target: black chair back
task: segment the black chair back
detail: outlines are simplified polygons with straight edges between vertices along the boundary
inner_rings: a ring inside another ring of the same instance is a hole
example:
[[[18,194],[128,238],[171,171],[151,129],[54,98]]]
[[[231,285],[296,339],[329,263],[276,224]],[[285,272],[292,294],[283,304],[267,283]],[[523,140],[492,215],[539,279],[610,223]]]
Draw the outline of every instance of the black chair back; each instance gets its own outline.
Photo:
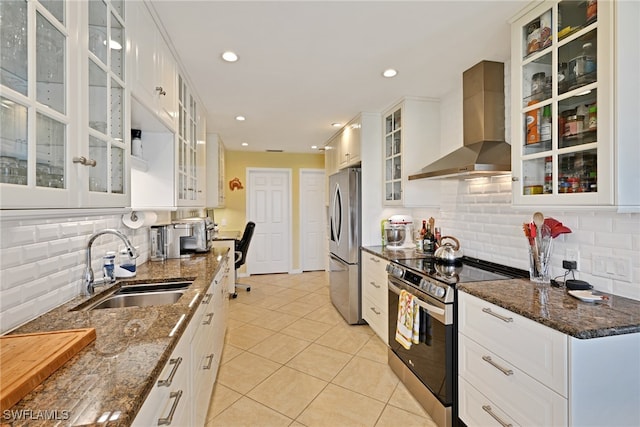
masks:
[[[244,264],[246,260],[246,256],[249,246],[251,240],[254,233],[255,223],[250,221],[246,226],[241,239],[235,241],[235,247],[236,257],[235,268],[237,269]]]

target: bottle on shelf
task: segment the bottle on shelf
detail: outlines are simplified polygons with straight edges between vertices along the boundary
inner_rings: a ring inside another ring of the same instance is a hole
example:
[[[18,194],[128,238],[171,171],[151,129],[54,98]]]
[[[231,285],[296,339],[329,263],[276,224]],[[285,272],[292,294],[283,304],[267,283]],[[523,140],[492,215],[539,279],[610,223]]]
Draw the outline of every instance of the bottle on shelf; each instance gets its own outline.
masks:
[[[538,119],[539,109],[534,109],[527,112],[526,115],[526,144],[535,144],[540,141],[539,128],[539,123]],[[530,106],[538,101],[530,101],[529,104]]]
[[[550,105],[546,105],[543,109],[543,112],[540,127],[540,141],[550,141],[551,139],[552,130],[551,107]]]

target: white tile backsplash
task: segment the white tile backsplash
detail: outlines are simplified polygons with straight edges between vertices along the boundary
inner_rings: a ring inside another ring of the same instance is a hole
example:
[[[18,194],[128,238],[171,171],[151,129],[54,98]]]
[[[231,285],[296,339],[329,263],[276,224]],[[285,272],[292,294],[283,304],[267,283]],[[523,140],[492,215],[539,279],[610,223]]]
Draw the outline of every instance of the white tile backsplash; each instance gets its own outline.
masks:
[[[127,235],[139,252],[138,264],[148,260],[148,228],[132,230],[121,224],[121,215],[109,215],[93,216],[83,215],[75,217],[49,219],[3,220],[0,225],[0,333],[6,332],[79,295],[82,291],[82,279],[86,255],[86,246],[90,236],[96,231],[106,228],[117,229]],[[97,278],[102,276],[102,257],[107,250],[117,251],[124,247],[120,239],[112,235],[104,235],[97,238],[92,249],[92,267]]]
[[[431,216],[436,217],[436,225],[441,227],[443,235],[453,235],[459,239],[465,255],[483,259],[527,270],[528,266],[527,243],[522,230],[522,223],[531,221],[532,211],[511,207],[511,187],[510,176],[472,181],[442,181],[442,201],[440,210],[428,209],[414,209],[411,213],[416,223]],[[589,282],[597,289],[640,300],[640,213],[619,213],[603,210],[566,210],[560,209],[542,209],[545,216],[554,217],[572,230],[570,234],[561,235],[553,241],[552,277],[563,275],[562,261],[568,249],[579,250],[579,270],[575,277]],[[630,260],[629,280],[614,280],[594,275],[594,257],[609,256]],[[428,180],[424,185],[432,185]]]

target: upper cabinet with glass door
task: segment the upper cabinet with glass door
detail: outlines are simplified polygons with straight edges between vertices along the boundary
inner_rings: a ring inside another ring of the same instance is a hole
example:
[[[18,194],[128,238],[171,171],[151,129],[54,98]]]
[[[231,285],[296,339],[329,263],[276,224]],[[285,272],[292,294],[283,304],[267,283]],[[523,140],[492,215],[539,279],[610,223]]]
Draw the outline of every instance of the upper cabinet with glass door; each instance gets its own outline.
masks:
[[[128,188],[129,173],[125,163],[126,143],[129,139],[127,122],[125,88],[125,46],[124,3],[120,0],[111,2],[99,1],[86,2],[88,20],[87,24],[88,48],[88,106],[86,110],[85,122],[88,128],[89,158],[95,161],[95,166],[88,168],[89,174],[85,176],[84,185],[88,186],[88,206],[129,206]]]
[[[1,197],[3,208],[36,208],[129,206],[124,160],[124,131],[125,87],[123,74],[125,54],[123,7],[122,0],[110,2],[28,1],[0,2],[2,56],[0,66],[1,85],[0,136],[2,142],[0,154],[2,166],[0,181],[2,186]]]
[[[512,138],[513,202],[517,205],[613,205],[621,203],[615,188],[618,178],[615,166],[616,145],[629,143],[615,138],[614,124],[615,110],[614,74],[615,70],[614,2],[582,1],[543,2],[516,20],[512,26]]]
[[[73,18],[65,2],[17,1],[0,2],[0,158],[0,197],[3,208],[52,207],[67,207],[75,196],[69,159],[71,150],[70,141],[70,128],[78,106],[68,101],[69,81],[77,79],[68,63],[75,58],[75,52],[69,52],[70,22]]]

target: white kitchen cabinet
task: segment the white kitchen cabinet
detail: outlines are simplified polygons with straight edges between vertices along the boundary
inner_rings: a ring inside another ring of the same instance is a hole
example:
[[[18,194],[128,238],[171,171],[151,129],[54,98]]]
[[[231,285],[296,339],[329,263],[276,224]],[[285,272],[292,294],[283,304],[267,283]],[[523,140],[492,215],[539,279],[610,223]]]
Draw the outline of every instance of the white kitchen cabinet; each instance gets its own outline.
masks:
[[[145,427],[166,424],[171,421],[170,425],[190,425],[191,408],[189,384],[191,374],[189,340],[184,338],[187,334],[188,329],[179,341],[168,360],[153,388],[145,400],[131,426]]]
[[[131,55],[132,95],[146,108],[159,118],[162,123],[171,131],[175,130],[178,104],[177,77],[177,66],[169,48],[158,28],[151,12],[143,0],[133,2],[126,2],[127,12],[131,22]]]
[[[127,87],[124,70],[127,25],[117,2],[77,2],[51,3],[27,2],[2,2],[3,25],[12,25],[12,29],[3,28],[2,37],[14,37],[14,41],[2,40],[2,44],[12,47],[2,50],[0,95],[3,108],[0,113],[0,158],[2,169],[0,175],[0,198],[3,208],[44,208],[123,207],[129,205],[130,199],[125,130],[128,126]]]
[[[375,333],[381,338],[384,343],[388,344],[388,295],[387,276],[386,269],[387,261],[383,258],[377,256],[365,251],[361,251],[362,273],[362,315]]]
[[[361,127],[362,125],[361,116],[359,115],[344,126],[336,140],[337,144],[337,153],[338,169],[342,169],[350,166],[354,166],[359,164],[361,160],[360,156],[361,144]]]
[[[325,145],[324,149],[325,151],[325,167],[326,175],[328,176],[335,173],[339,171],[338,162],[338,156],[339,136],[333,136]]]
[[[193,336],[191,343],[193,374],[193,386],[192,391],[193,399],[193,426],[204,426],[211,396],[221,358],[225,332],[228,303],[228,296],[226,278],[228,274],[226,257],[211,284],[198,311],[192,320],[197,322],[198,327]]]
[[[204,182],[198,179],[202,174],[198,168],[202,151],[198,151],[198,126],[204,126],[204,116],[200,117],[200,104],[197,100],[195,95],[189,87],[183,76],[179,74],[178,79],[178,120],[177,145],[177,200],[178,206],[188,206],[193,207],[204,206],[206,193],[203,188]]]
[[[640,210],[640,173],[637,167],[640,157],[637,142],[640,102],[638,95],[638,76],[640,69],[637,59],[630,61],[628,52],[640,49],[640,31],[637,25],[640,7],[636,2],[597,2],[555,1],[544,1],[519,16],[512,23],[511,73],[513,204],[522,206],[614,206],[621,210]]]
[[[215,208],[221,208],[225,206],[225,149],[223,141],[218,134],[207,134],[206,141],[206,188],[206,207]]]
[[[382,143],[383,151],[383,205],[390,206],[421,207],[439,205],[439,186],[435,182],[413,181],[408,181],[408,176],[414,173],[439,156],[440,136],[440,106],[438,100],[419,98],[405,98],[383,113],[382,133],[384,138]]]
[[[185,81],[181,79],[178,133],[173,133],[152,113],[135,99],[132,100],[132,113],[131,124],[132,128],[141,130],[142,156],[132,163],[131,178],[131,206],[135,209],[174,210],[180,207],[205,207],[206,175],[204,144],[198,142],[206,129],[205,114],[195,96],[189,89]],[[148,191],[151,187],[155,191]]]
[[[468,425],[539,425],[639,425],[640,417],[636,404],[628,399],[640,393],[640,384],[636,381],[640,373],[640,334],[627,334],[588,339],[576,339],[505,309],[460,291],[458,297],[459,353],[459,417]],[[602,363],[610,359],[611,354],[619,355],[614,363]]]

